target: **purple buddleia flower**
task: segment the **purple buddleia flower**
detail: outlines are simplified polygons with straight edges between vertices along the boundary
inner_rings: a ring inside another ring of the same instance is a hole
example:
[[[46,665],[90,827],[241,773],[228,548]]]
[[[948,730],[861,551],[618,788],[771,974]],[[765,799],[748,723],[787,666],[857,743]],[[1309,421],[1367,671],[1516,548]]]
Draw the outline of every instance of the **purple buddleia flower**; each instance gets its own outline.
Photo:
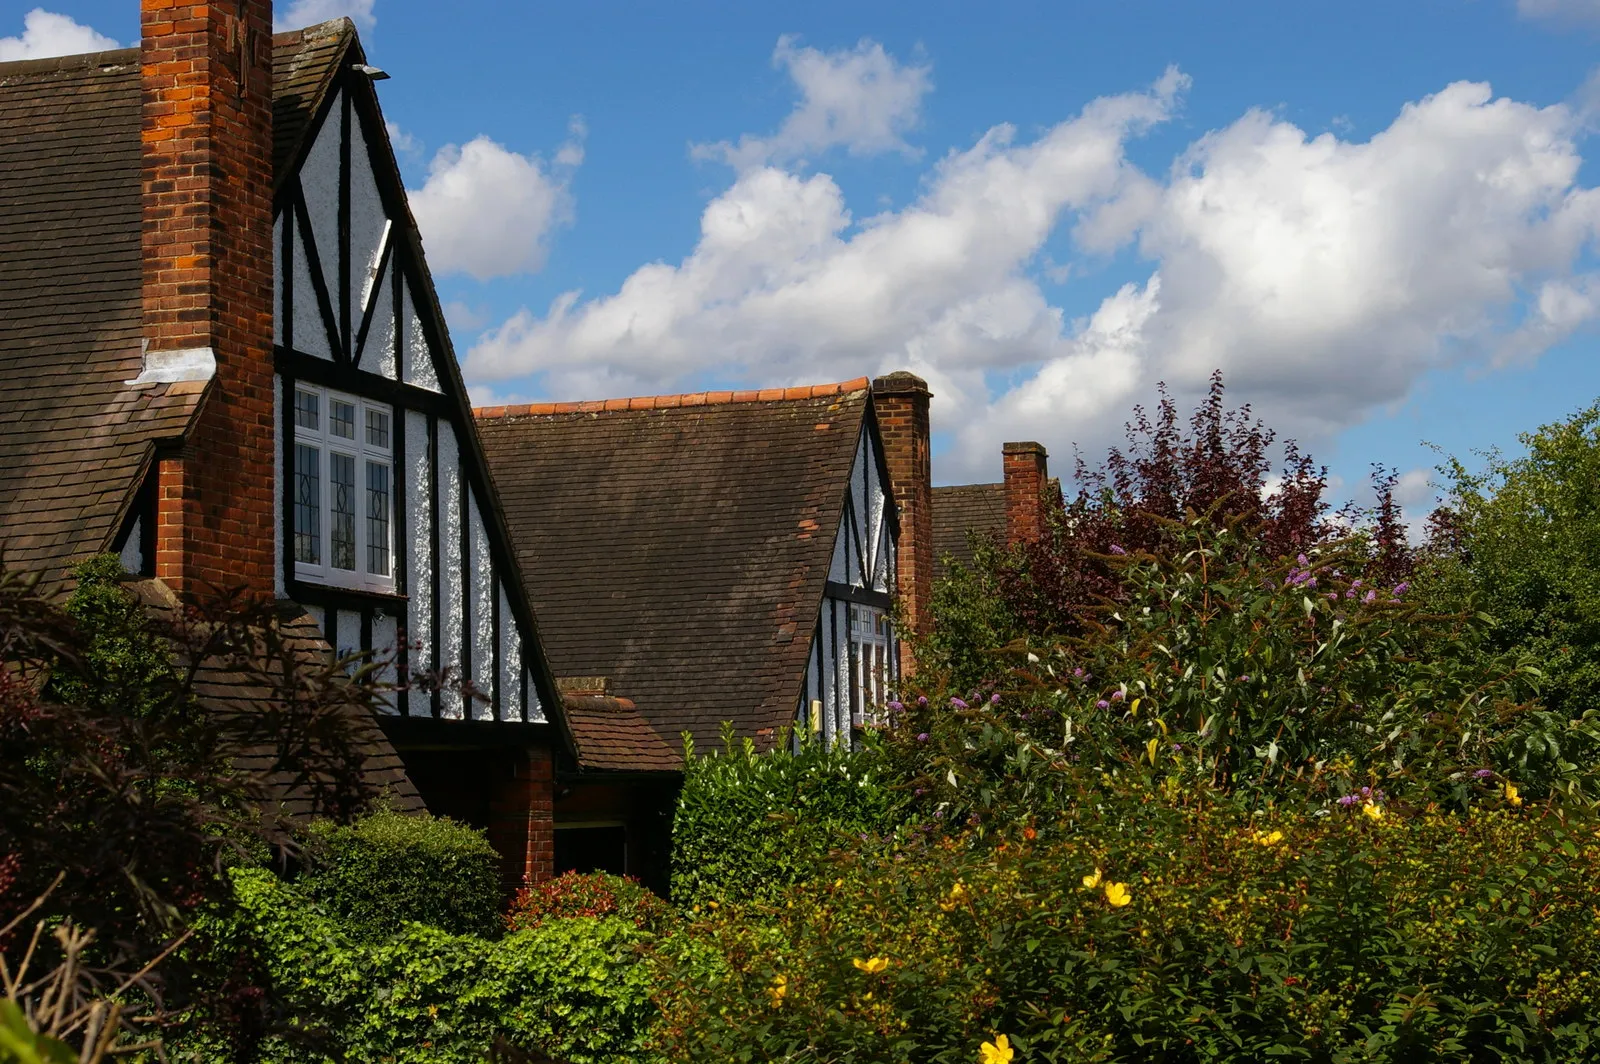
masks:
[[[904,710],[904,705],[898,701],[890,701],[886,704],[888,709],[898,712]]]
[[[1183,744],[1174,741],[1171,745],[1171,749],[1173,753],[1180,753],[1183,749]]]
[[[1109,547],[1109,553],[1116,555],[1125,555],[1127,552],[1120,546],[1116,544],[1111,544]]]
[[[1353,590],[1347,590],[1344,595],[1345,599],[1355,599],[1357,592]],[[1335,596],[1330,595],[1330,598],[1334,598]]]
[[[928,741],[930,737],[929,733],[923,732],[925,733],[919,733],[916,737],[917,742],[924,742]]]
[[[928,699],[924,696],[919,696],[917,700],[917,705],[920,707],[926,707],[928,704]]]
[[[997,705],[1001,700],[1001,696],[997,693],[991,695],[989,701],[991,705]]]
[[[1120,689],[1113,692],[1110,697],[1112,701],[1123,701],[1125,698],[1125,693]]]
[[[1377,594],[1375,590],[1370,590],[1363,596],[1362,600],[1364,604],[1373,604],[1376,600]]]
[[[1318,582],[1316,577],[1312,577],[1306,581],[1306,586],[1309,588],[1315,588]]]
[[[1083,667],[1075,667],[1073,670],[1073,675],[1075,678],[1082,679],[1085,675]]]
[[[960,709],[965,709],[969,708],[968,703],[959,697],[951,697],[950,704],[954,707]]]
[[[1296,560],[1299,565],[1303,567],[1308,565],[1308,561],[1307,556],[1303,553],[1297,555],[1297,559]]]
[[[1109,708],[1110,704],[1107,700],[1102,699],[1095,702],[1096,708],[1105,709]]]
[[[1492,770],[1485,768],[1477,770],[1473,773],[1473,778],[1481,780],[1492,778],[1494,774]]]
[[[1342,796],[1337,800],[1338,804],[1348,807],[1356,804],[1361,800],[1356,794],[1347,794]]]
[[[1397,584],[1393,590],[1394,595],[1402,595],[1409,590],[1409,582],[1402,581],[1401,583]]]

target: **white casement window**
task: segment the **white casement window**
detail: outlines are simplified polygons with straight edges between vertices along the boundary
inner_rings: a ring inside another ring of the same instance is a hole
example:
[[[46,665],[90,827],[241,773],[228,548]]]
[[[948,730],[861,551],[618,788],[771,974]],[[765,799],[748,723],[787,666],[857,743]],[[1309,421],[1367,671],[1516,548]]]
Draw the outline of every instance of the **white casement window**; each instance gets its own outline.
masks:
[[[394,590],[393,491],[393,419],[390,407],[316,386],[296,385],[294,407],[293,561],[297,579],[381,592]]]
[[[879,723],[883,704],[891,698],[891,684],[893,677],[891,620],[885,610],[852,602],[849,611],[849,649],[853,690],[852,724]]]

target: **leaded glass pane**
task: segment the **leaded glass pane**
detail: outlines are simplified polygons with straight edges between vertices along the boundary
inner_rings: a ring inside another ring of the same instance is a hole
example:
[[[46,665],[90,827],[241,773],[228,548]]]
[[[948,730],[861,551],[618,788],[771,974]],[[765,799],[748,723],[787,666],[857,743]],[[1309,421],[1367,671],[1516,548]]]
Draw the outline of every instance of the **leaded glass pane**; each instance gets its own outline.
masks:
[[[317,393],[295,390],[295,423],[297,427],[315,430],[319,428],[319,417],[320,397]]]
[[[390,571],[389,515],[390,511],[390,470],[387,464],[368,461],[367,466],[367,572],[374,575],[387,576]]]
[[[366,408],[366,442],[370,446],[388,449],[390,445],[390,418],[388,413],[382,410]]]
[[[348,439],[355,439],[355,404],[330,397],[329,404],[329,411],[330,431],[332,435]]]
[[[318,448],[297,443],[295,450],[294,555],[295,562],[320,566],[320,520],[321,510],[320,487],[320,452]]]
[[[355,458],[332,451],[329,464],[331,525],[331,563],[334,568],[353,571],[356,567],[355,518]],[[336,409],[338,404],[331,404]]]

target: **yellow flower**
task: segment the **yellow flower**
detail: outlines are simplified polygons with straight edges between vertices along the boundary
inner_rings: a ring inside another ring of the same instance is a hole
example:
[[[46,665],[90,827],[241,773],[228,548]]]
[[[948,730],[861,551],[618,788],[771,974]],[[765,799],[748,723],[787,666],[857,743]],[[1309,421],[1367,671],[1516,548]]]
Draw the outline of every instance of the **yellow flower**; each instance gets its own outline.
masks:
[[[1518,787],[1509,781],[1504,784],[1505,797],[1512,806],[1520,806],[1523,800],[1520,796]]]
[[[1284,836],[1282,832],[1278,830],[1274,830],[1270,832],[1257,832],[1255,835],[1255,841],[1261,845],[1269,847],[1277,844],[1283,840]]]
[[[777,974],[768,990],[774,1007],[781,1004],[787,992],[787,975]]]
[[[870,974],[877,974],[885,970],[889,964],[889,958],[882,956],[875,956],[868,959],[855,958],[852,963],[856,968]]]
[[[1097,867],[1092,875],[1082,877],[1083,886],[1088,889],[1095,889],[1100,885],[1102,878],[1102,870]]]
[[[1011,1047],[1007,1036],[1003,1034],[997,1036],[993,1042],[984,1042],[980,1047],[979,1064],[1010,1064],[1014,1057],[1014,1051]]]
[[[940,908],[947,912],[952,911],[956,908],[969,896],[969,892],[963,881],[959,880],[952,885],[947,899],[940,902]]]
[[[1369,801],[1362,805],[1361,810],[1364,815],[1375,821],[1381,820],[1384,816],[1384,812],[1381,808]]]
[[[1106,898],[1113,907],[1122,907],[1128,905],[1131,901],[1131,893],[1125,883],[1107,882],[1104,888]]]

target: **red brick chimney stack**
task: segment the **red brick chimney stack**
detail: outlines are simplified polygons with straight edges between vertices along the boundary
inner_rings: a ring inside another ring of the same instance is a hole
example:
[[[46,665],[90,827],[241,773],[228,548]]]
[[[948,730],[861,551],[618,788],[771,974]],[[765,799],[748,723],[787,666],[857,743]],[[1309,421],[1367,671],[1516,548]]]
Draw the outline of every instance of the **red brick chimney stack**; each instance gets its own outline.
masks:
[[[243,584],[266,595],[274,592],[274,382],[272,360],[272,13],[270,0],[142,0],[142,301],[146,356],[141,382],[211,382],[198,425],[182,451],[161,459],[155,573],[181,593],[196,593],[207,583],[222,588]]]
[[[1003,450],[1006,532],[1007,543],[1031,542],[1041,536],[1045,527],[1045,506],[1043,494],[1048,483],[1047,452],[1038,442],[1005,442]]]
[[[931,444],[929,410],[931,394],[924,379],[903,370],[876,378],[872,384],[874,409],[883,443],[885,460],[899,514],[898,570],[897,577],[898,596],[915,632],[927,631],[932,589],[933,546],[932,533]],[[908,644],[901,643],[901,674],[908,677],[915,671]]]

